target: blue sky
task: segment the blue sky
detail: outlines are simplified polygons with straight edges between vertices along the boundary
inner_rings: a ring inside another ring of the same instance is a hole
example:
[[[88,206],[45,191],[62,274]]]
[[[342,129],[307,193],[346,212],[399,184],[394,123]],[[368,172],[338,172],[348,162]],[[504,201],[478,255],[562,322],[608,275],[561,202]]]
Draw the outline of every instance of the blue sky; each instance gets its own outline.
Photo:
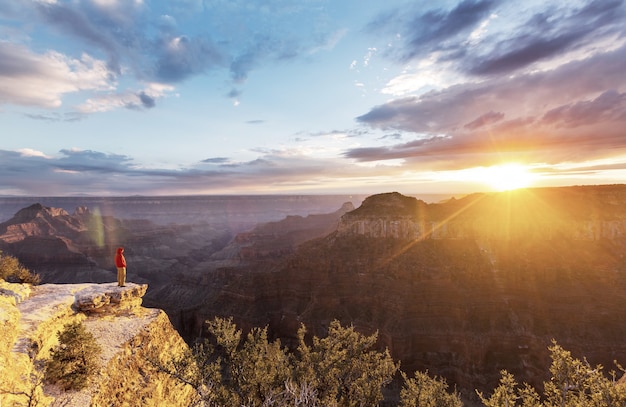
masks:
[[[520,174],[503,170],[512,163],[536,186],[614,183],[626,182],[626,4],[622,0],[527,2],[488,0],[441,1],[287,0],[254,1],[224,0],[0,0],[0,195],[126,195],[304,193],[462,193],[485,190]]]

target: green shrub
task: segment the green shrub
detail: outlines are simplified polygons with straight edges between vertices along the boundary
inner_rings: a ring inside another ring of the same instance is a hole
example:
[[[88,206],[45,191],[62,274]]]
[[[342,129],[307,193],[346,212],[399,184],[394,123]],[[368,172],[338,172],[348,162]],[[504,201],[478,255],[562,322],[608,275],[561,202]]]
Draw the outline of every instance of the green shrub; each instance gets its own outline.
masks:
[[[328,336],[322,339],[313,337],[311,346],[305,343],[304,338],[306,331],[303,325],[299,332],[299,347],[292,353],[282,346],[278,340],[269,341],[266,329],[254,328],[245,336],[230,319],[217,318],[207,323],[213,340],[199,345],[190,352],[163,364],[154,357],[148,358],[158,369],[195,388],[200,399],[208,406],[239,406],[258,407],[283,406],[322,407],[375,406],[383,399],[382,388],[390,383],[399,366],[392,359],[388,351],[380,352],[373,349],[377,340],[377,335],[365,336],[355,331],[353,327],[342,327],[337,320],[330,323]]]
[[[375,351],[376,335],[364,336],[350,327],[342,327],[338,321],[331,322],[327,338],[313,337],[310,345],[304,341],[306,331],[303,325],[298,333],[299,345],[293,352],[283,348],[278,340],[268,341],[267,329],[253,328],[247,336],[243,334],[230,319],[217,318],[207,323],[213,340],[198,345],[180,358],[161,364],[154,357],[153,364],[162,371],[195,388],[202,406],[219,406],[276,407],[289,406],[312,407],[352,407],[377,406],[383,400],[382,391],[400,367],[387,352]],[[609,377],[604,376],[602,366],[591,366],[587,361],[575,358],[554,341],[549,348],[552,360],[549,370],[552,379],[544,383],[543,395],[527,383],[519,385],[513,375],[504,370],[499,384],[489,396],[477,391],[482,406],[490,407],[626,407],[626,384],[618,381],[616,372],[609,372]],[[399,397],[399,407],[462,407],[463,403],[456,389],[451,390],[443,377],[429,377],[428,372],[416,372],[413,378],[402,372],[403,384]]]
[[[1,250],[0,252],[0,278],[9,281],[36,285],[40,283],[40,276],[32,272],[23,266],[15,257],[7,255],[3,255]]]
[[[405,382],[400,394],[400,407],[462,407],[463,405],[459,394],[455,391],[449,394],[447,382],[444,378],[431,377],[427,373],[421,372],[415,372],[415,377],[409,378],[404,372],[400,372]]]
[[[550,380],[544,383],[544,393],[542,398],[528,383],[520,387],[512,375],[505,370],[501,372],[502,377],[499,385],[490,397],[485,397],[481,392],[477,392],[484,406],[489,407],[608,407],[626,406],[626,386],[617,382],[617,372],[609,372],[610,379],[604,375],[602,365],[592,366],[585,359],[581,360],[573,357],[570,352],[564,349],[554,341],[549,348],[552,361],[549,369],[551,376]]]
[[[63,331],[58,333],[59,345],[51,353],[51,358],[46,365],[46,379],[50,382],[59,385],[65,390],[79,390],[85,388],[89,383],[90,377],[97,372],[98,368],[97,358],[101,351],[100,347],[91,333],[87,331],[80,322],[66,324]]]

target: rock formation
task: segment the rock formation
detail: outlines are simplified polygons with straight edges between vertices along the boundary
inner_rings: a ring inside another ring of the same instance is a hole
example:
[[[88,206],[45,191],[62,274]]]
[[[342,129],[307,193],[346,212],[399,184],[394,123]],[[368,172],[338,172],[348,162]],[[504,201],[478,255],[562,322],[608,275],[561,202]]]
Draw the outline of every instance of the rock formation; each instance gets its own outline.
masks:
[[[202,304],[183,311],[180,325],[184,333],[196,336],[202,331],[202,322],[216,315],[233,316],[240,327],[269,326],[270,334],[291,345],[302,322],[313,335],[324,336],[324,327],[335,318],[367,334],[378,330],[381,349],[387,347],[405,371],[424,370],[445,377],[471,398],[475,388],[490,390],[496,386],[501,368],[509,370],[519,379],[540,387],[550,362],[547,348],[553,339],[579,357],[587,356],[592,364],[601,363],[611,370],[614,361],[626,362],[626,308],[622,305],[626,294],[626,185],[533,190],[496,194],[478,194],[438,204],[429,204],[395,193],[371,196],[356,210],[346,213],[333,234],[301,244],[293,255],[270,267],[266,261],[209,270],[198,286],[205,294]]]
[[[6,283],[0,280],[0,322],[3,326],[0,344],[0,406],[28,405],[29,400],[39,406],[107,406],[140,405],[145,406],[186,405],[193,393],[190,389],[156,370],[148,359],[175,355],[184,350],[187,346],[171,325],[163,310],[141,308],[141,299],[147,289],[145,285],[129,284],[125,287],[118,287],[114,284],[48,284],[32,287],[25,285]],[[97,379],[86,390],[65,392],[55,386],[41,382],[43,363],[50,355],[50,351],[57,343],[57,334],[67,323],[81,321],[94,336],[102,349],[99,361],[100,369]]]
[[[337,230],[338,236],[357,235],[378,238],[423,239],[465,239],[469,238],[492,239],[530,239],[537,238],[548,240],[565,236],[580,240],[621,239],[626,238],[626,212],[623,207],[626,202],[626,187],[608,185],[604,186],[535,189],[513,191],[496,194],[477,194],[439,204],[427,204],[414,198],[395,193],[381,194],[368,197],[359,208],[343,216]]]
[[[335,231],[342,216],[355,209],[351,202],[346,202],[337,211],[327,214],[312,214],[305,217],[299,216],[288,216],[280,221],[264,223],[258,225],[249,231],[237,234],[227,247],[211,256],[213,260],[226,259],[234,259],[246,261],[250,261],[280,258],[293,253],[300,244],[312,239],[325,236]]]

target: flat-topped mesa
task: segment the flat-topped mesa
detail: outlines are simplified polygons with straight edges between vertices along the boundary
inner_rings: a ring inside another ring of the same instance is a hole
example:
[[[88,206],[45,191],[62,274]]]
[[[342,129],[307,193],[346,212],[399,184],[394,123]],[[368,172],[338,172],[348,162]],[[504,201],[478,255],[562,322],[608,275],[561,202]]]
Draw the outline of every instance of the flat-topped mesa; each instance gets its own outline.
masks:
[[[591,241],[605,239],[613,240],[626,239],[626,186],[598,186],[562,189],[553,188],[521,190],[502,193],[474,194],[440,203],[427,204],[415,198],[404,196],[396,192],[370,196],[355,210],[347,213],[341,218],[337,230],[337,236],[362,236],[376,238],[422,239],[491,239],[507,240],[522,239],[555,240],[566,238]]]
[[[374,195],[366,198],[360,207],[346,214],[341,218],[337,230],[338,236],[353,235],[361,235],[369,237],[383,238],[388,237],[407,239],[418,239],[432,233],[432,222],[427,222],[425,216],[427,209],[427,203],[412,197],[408,197],[396,192]]]

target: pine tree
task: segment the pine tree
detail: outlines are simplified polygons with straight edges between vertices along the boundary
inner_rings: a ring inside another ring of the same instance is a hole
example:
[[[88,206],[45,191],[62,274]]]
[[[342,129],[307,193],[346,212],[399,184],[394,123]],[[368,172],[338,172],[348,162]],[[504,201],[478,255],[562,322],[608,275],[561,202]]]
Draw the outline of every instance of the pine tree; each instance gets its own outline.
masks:
[[[65,390],[79,390],[85,388],[89,383],[90,377],[96,373],[98,369],[97,358],[101,350],[94,337],[80,322],[77,322],[65,325],[64,330],[58,333],[59,344],[55,349],[51,351],[51,357],[46,366],[46,379],[50,382],[54,383],[60,386]]]

